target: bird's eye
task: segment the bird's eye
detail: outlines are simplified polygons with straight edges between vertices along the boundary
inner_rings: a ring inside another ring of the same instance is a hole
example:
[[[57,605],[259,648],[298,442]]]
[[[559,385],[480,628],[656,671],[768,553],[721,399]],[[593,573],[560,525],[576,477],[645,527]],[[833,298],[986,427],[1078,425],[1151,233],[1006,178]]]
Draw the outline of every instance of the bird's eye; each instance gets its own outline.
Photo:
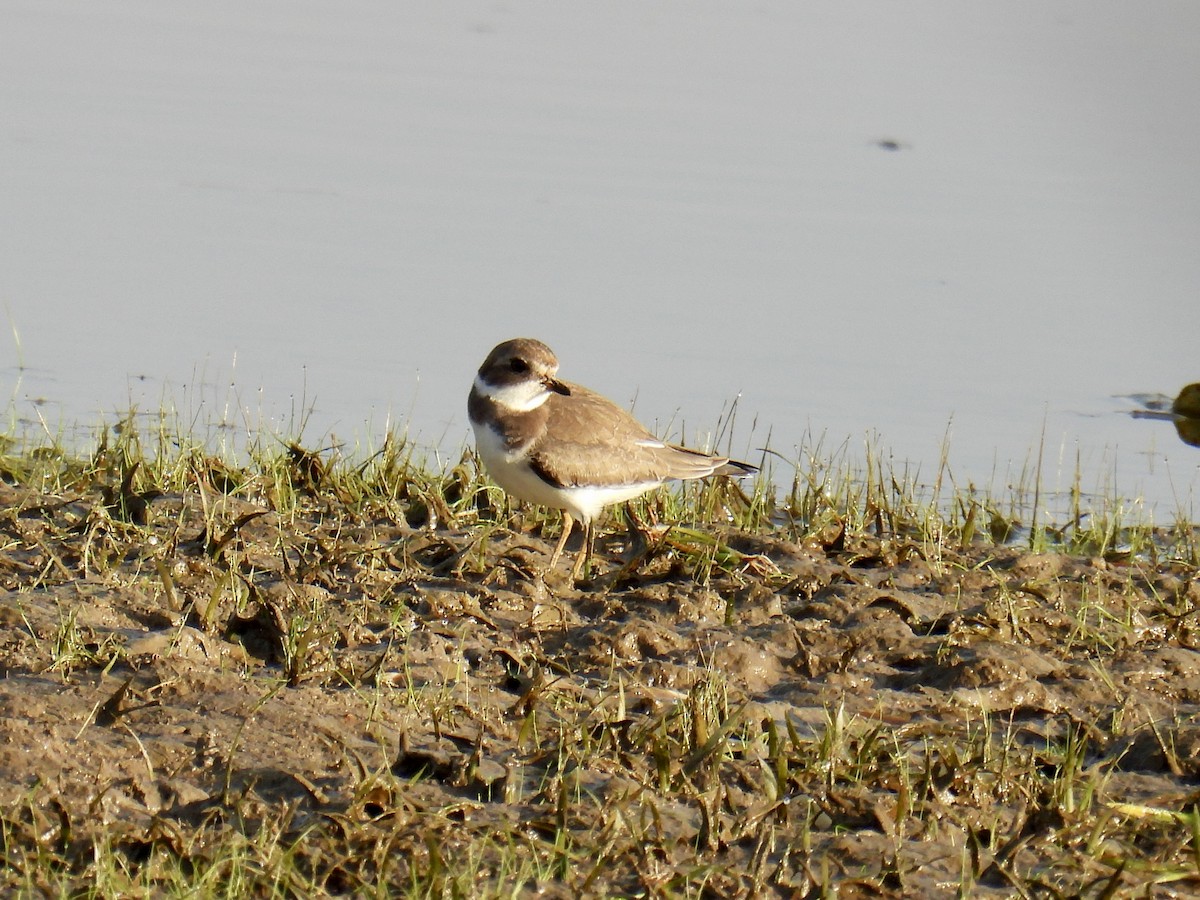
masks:
[[[512,372],[519,374],[529,372],[529,366],[527,362],[520,358],[515,358],[510,361],[509,367]]]

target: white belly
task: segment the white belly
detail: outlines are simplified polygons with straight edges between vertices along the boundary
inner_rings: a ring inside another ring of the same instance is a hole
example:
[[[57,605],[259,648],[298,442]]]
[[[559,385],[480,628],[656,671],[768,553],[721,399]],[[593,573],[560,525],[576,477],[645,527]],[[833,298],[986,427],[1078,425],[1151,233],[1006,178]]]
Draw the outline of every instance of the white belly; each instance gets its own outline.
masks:
[[[489,474],[498,485],[515,498],[531,503],[564,510],[579,521],[590,522],[606,506],[632,499],[657,486],[660,482],[654,481],[623,485],[557,487],[546,482],[531,469],[520,452],[510,453],[496,433],[486,426],[474,426],[477,450]]]

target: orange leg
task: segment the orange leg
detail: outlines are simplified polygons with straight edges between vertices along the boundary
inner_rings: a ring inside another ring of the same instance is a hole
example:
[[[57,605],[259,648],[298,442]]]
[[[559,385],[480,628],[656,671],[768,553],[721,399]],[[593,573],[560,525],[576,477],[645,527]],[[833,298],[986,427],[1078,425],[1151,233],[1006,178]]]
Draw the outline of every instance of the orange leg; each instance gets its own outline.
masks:
[[[594,539],[594,531],[592,523],[589,521],[584,523],[584,542],[572,571],[572,578],[573,582],[579,581],[582,574],[588,571],[590,559],[593,551]]]
[[[573,528],[574,520],[572,516],[564,510],[562,516],[562,526],[561,535],[547,567],[547,571],[552,570],[557,563],[564,549],[567,540]]]

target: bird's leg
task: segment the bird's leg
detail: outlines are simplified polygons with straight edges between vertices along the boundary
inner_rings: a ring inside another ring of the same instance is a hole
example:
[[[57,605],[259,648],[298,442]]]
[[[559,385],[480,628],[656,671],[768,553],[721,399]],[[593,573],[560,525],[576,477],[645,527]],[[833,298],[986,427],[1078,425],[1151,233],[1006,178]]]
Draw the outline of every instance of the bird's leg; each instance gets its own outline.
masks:
[[[567,540],[573,528],[574,520],[572,516],[564,510],[562,513],[562,526],[561,535],[547,567],[547,572],[553,569],[557,563],[564,549]]]
[[[594,542],[594,529],[591,521],[585,521],[584,526],[584,542],[581,548],[572,571],[572,581],[577,582],[588,569]]]

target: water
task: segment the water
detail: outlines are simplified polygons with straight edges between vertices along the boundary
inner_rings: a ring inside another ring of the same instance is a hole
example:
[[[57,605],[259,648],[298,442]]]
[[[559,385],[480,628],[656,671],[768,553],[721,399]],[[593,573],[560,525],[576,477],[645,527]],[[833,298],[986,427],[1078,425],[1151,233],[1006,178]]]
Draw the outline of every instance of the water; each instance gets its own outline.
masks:
[[[764,441],[786,456],[817,444],[862,455],[865,442],[932,478],[946,442],[954,480],[1001,489],[1042,458],[1045,482],[1144,501],[1161,518],[1194,513],[1200,451],[1179,441],[1170,422],[1133,419],[1130,393],[1173,393],[1199,376],[1194,345],[1200,332],[1200,188],[1194,165],[1200,138],[1200,7],[1193,3],[1029,2],[982,8],[954,4],[624,2],[586,6],[528,2],[165,5],[127,0],[98,5],[0,0],[0,233],[5,241],[0,286],[8,327],[0,340],[0,389],[18,418],[54,430],[169,405],[200,421],[221,421],[369,440],[391,425],[452,456],[469,440],[464,401],[474,369],[496,341],[529,334],[557,349],[564,377],[599,388],[664,433],[702,443],[736,399],[731,451],[752,458]]]

